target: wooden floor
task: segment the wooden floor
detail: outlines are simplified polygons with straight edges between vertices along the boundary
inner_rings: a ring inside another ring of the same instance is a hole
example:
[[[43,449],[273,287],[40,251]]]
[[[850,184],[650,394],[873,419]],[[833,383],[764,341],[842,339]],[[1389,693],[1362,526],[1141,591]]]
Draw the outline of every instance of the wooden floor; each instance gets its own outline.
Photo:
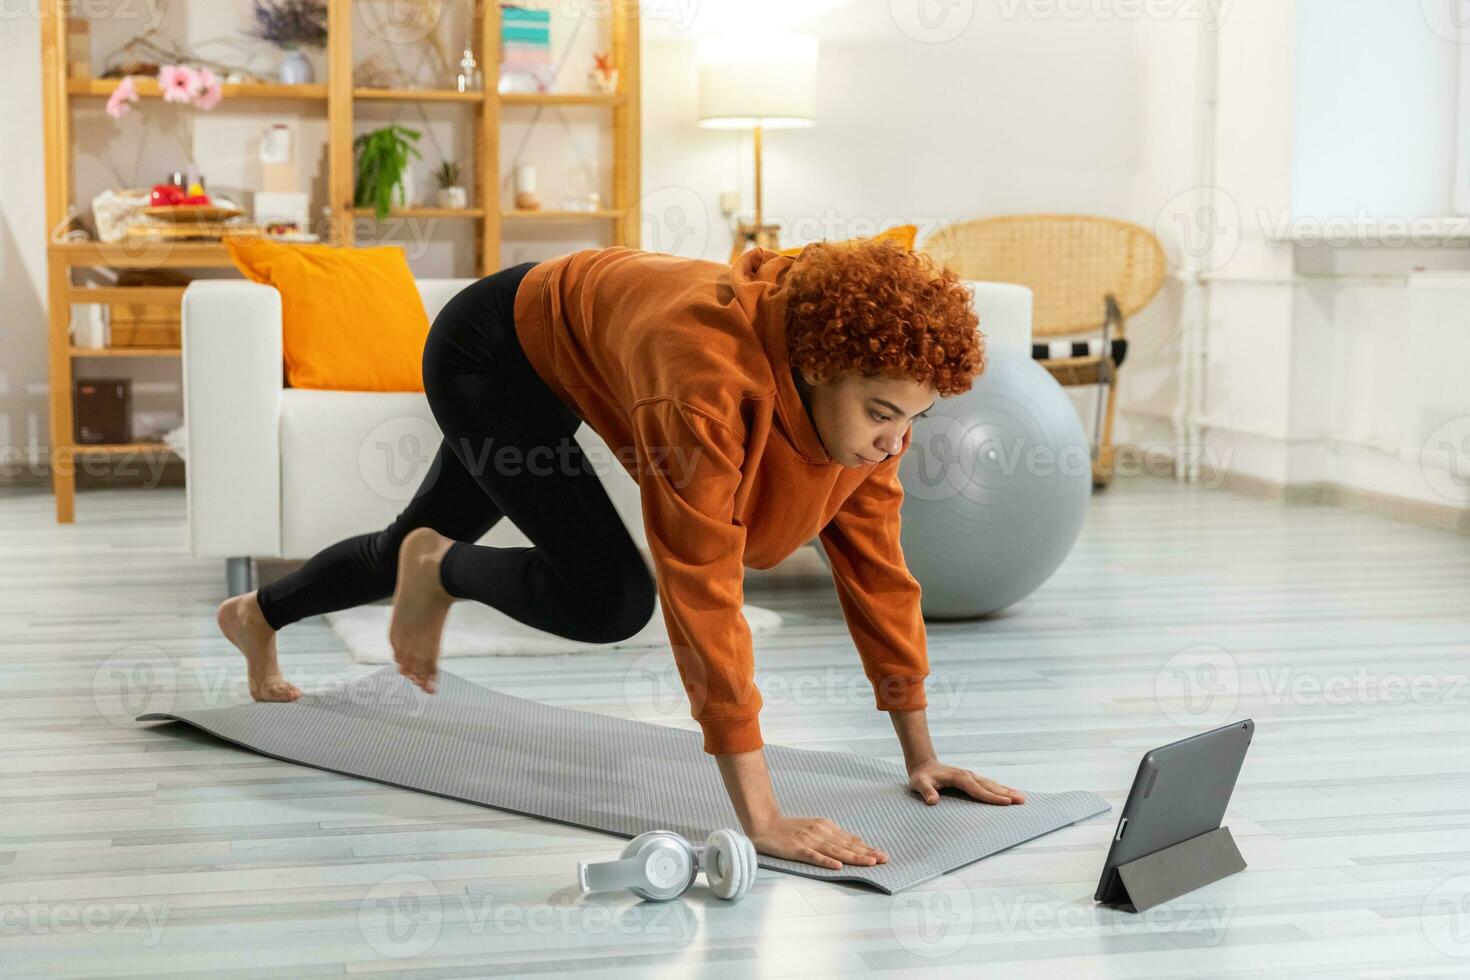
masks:
[[[1096,498],[1082,541],[1063,569],[1034,597],[994,622],[930,627],[930,718],[942,758],[1031,790],[1091,789],[1116,809],[896,897],[765,871],[743,903],[727,906],[698,887],[679,902],[652,906],[618,894],[579,899],[573,886],[576,860],[615,858],[621,839],[264,759],[175,726],[135,726],[131,715],[202,695],[244,697],[242,663],[213,627],[223,568],[187,555],[182,489],[84,491],[73,527],[53,524],[51,497],[33,490],[0,495],[0,736],[0,976],[310,977],[338,975],[604,977],[897,974],[1028,977],[1470,975],[1470,540],[1336,508],[1278,504],[1146,478],[1120,482]],[[1249,864],[1248,871],[1139,916],[1094,907],[1092,896],[1117,813],[1142,751],[1220,722],[1250,716],[1259,727],[1227,820]],[[887,719],[874,711],[823,568],[810,555],[748,585],[749,599],[786,613],[791,625],[758,647],[767,741],[899,758]],[[639,653],[451,661],[450,670],[517,695],[618,715],[687,723],[686,705],[660,709],[639,677]],[[353,664],[320,618],[287,629],[279,640],[289,675],[309,687],[374,670]]]

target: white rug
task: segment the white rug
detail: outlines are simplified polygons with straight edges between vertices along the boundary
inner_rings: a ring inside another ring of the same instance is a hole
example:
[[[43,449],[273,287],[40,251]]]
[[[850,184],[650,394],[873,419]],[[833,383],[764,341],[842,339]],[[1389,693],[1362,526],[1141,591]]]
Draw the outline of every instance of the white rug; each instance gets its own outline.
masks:
[[[602,649],[669,647],[670,643],[661,606],[657,604],[650,622],[638,633],[624,640],[608,644],[587,643],[570,640],[526,626],[490,607],[478,602],[462,601],[451,606],[441,644],[440,658],[479,656],[541,656]],[[391,606],[372,604],[326,614],[326,620],[346,645],[355,661],[367,664],[390,664],[394,662],[388,635]],[[783,620],[777,612],[747,604],[742,611],[753,635],[778,629]]]

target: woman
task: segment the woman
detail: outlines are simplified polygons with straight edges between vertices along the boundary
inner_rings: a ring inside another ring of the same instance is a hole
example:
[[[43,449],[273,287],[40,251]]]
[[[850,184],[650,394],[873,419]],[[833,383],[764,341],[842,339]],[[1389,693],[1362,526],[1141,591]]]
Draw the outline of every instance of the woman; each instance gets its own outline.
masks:
[[[826,819],[781,814],[764,764],[750,632],[742,614],[743,567],[770,568],[816,536],[828,554],[842,609],[880,710],[888,711],[905,755],[910,787],[932,805],[947,785],[989,804],[1023,803],[1016,790],[938,761],[928,734],[924,682],[928,669],[919,589],[901,555],[898,466],[914,422],[941,396],[964,392],[984,367],[984,342],[967,291],[952,273],[889,242],[811,244],[796,258],[756,248],[730,266],[619,247],[586,250],[497,272],[463,289],[436,316],[422,353],[425,394],[444,438],[417,494],[387,529],[335,543],[278,581],[220,605],[219,626],[247,658],[252,697],[280,702],[300,696],[277,667],[274,633],[298,619],[394,596],[390,639],[401,674],[432,694],[443,623],[453,600],[474,599],[551,634],[588,642],[616,642],[643,628],[660,598],[677,668],[744,829],[762,853],[830,868],[886,862],[887,854]],[[654,570],[652,574],[572,435],[586,419],[638,482]],[[501,549],[473,544],[505,515],[535,546]]]

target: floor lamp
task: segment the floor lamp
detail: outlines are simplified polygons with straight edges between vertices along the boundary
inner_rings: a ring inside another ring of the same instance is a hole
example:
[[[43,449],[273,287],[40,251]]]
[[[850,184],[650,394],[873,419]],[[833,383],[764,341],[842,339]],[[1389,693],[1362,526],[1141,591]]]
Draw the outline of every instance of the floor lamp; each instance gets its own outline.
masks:
[[[764,223],[762,195],[762,133],[764,129],[812,127],[815,123],[815,87],[818,43],[814,35],[784,33],[714,34],[697,40],[698,82],[698,125],[704,128],[753,130],[755,159],[755,213],[753,222],[738,222],[731,254],[731,262],[751,245],[778,249],[779,225]]]

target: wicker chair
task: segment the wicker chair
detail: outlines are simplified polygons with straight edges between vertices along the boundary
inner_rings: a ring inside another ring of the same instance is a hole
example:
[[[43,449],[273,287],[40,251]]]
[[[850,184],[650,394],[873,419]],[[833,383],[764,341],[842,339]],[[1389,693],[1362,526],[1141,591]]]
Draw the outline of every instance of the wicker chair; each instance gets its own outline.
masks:
[[[919,249],[954,270],[962,279],[1017,283],[1031,288],[1034,297],[1033,356],[1064,386],[1098,385],[1098,418],[1094,421],[1093,485],[1106,486],[1113,473],[1112,431],[1116,410],[1116,374],[1126,356],[1125,319],[1145,307],[1161,289],[1165,273],[1165,255],[1156,237],[1145,228],[1119,220],[1084,215],[1032,214],[975,219],[943,227],[923,242]],[[1098,335],[1069,343],[1058,339],[1083,334]],[[1102,387],[1107,389],[1105,418],[1102,407]]]

